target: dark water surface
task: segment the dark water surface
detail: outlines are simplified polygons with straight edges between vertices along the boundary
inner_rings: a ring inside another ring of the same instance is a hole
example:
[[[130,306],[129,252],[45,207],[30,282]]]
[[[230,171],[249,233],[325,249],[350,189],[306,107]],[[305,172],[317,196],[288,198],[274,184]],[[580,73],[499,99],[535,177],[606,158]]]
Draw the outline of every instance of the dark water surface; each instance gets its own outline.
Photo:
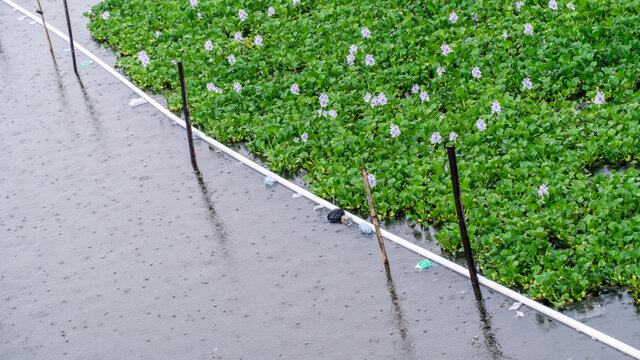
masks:
[[[627,356],[523,307],[524,318],[509,310],[511,300],[485,289],[477,295],[466,279],[440,266],[419,272],[414,267],[421,257],[389,243],[390,273],[383,268],[375,239],[361,235],[356,226],[327,224],[325,210],[313,211],[314,204],[279,186],[265,190],[262,176],[200,142],[196,144],[201,174],[191,171],[184,131],[147,104],[132,109],[127,102],[137,96],[96,64],[80,67],[80,81],[74,76],[65,43],[52,34],[57,63],[52,62],[42,28],[0,2],[0,324],[0,359],[623,359]],[[640,347],[640,315],[627,295],[614,293],[575,305],[564,312],[633,346]],[[91,1],[69,1],[76,40],[113,65],[114,55],[91,42],[81,13],[90,9]],[[427,248],[439,251],[431,236],[401,223],[388,223],[388,229]],[[47,21],[64,30],[61,1],[43,0]],[[35,5],[29,1],[18,2],[32,11]],[[79,65],[90,60],[78,53]]]

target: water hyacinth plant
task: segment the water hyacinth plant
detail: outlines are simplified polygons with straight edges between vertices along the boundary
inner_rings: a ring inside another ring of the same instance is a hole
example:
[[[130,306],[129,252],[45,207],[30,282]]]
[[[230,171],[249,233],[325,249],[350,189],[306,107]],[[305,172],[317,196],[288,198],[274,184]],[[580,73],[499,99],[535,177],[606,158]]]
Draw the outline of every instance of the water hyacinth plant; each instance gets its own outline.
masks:
[[[472,246],[484,275],[556,305],[578,300],[614,285],[640,299],[638,259],[640,246],[635,240],[640,232],[640,176],[633,167],[640,151],[640,88],[640,43],[637,32],[640,16],[632,0],[577,2],[556,2],[557,10],[552,10],[548,1],[503,1],[428,3],[413,7],[400,1],[242,1],[234,6],[218,1],[136,1],[104,0],[88,14],[92,36],[117,50],[119,66],[138,86],[165,96],[172,111],[182,109],[175,59],[185,64],[192,122],[204,132],[226,144],[243,143],[251,151],[264,157],[272,170],[288,173],[302,170],[311,190],[349,210],[367,212],[359,169],[363,161],[380,180],[374,190],[379,217],[401,217],[440,229],[435,236],[444,251],[456,251],[461,246],[451,194],[450,179],[445,171],[446,150],[442,142],[430,143],[436,129],[456,147]],[[632,167],[606,176],[591,176],[595,165],[602,163]],[[318,105],[318,95],[331,94],[325,108]],[[475,66],[483,77],[475,80],[470,73]],[[537,195],[543,182],[551,194]],[[228,55],[233,53],[238,60],[230,67]],[[371,55],[376,65],[368,67],[366,55]],[[391,123],[403,134],[393,137]],[[257,35],[263,37],[263,47],[256,43]],[[454,12],[458,18],[454,25],[449,19]],[[239,7],[248,14],[242,22]],[[212,44],[211,51],[203,46],[208,39]],[[421,91],[411,92],[417,83]]]

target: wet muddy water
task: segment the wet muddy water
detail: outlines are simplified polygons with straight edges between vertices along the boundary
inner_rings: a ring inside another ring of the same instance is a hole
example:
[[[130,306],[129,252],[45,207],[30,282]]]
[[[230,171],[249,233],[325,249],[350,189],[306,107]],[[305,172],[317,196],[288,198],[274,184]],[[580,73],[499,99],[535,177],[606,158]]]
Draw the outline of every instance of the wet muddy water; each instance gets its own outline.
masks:
[[[508,309],[513,301],[485,289],[476,295],[468,280],[440,266],[418,272],[413,266],[423,258],[388,242],[390,273],[384,270],[375,238],[362,236],[356,226],[328,224],[325,210],[313,211],[314,204],[279,186],[267,190],[260,175],[201,142],[195,143],[201,173],[191,170],[184,131],[148,104],[132,108],[127,105],[135,94],[95,64],[80,67],[80,79],[74,75],[64,41],[52,35],[56,59],[53,63],[42,28],[0,1],[0,263],[0,359],[627,359],[625,355],[523,307],[523,318]],[[640,346],[640,313],[626,294],[613,293],[568,308],[565,313],[636,347]],[[82,13],[90,9],[90,1],[69,1],[76,40],[113,65],[113,54],[91,42]],[[388,223],[387,228],[435,252],[439,249],[430,236],[400,223]],[[61,1],[43,0],[47,21],[65,30]],[[32,2],[17,2],[32,11]],[[78,64],[89,61],[78,53]]]

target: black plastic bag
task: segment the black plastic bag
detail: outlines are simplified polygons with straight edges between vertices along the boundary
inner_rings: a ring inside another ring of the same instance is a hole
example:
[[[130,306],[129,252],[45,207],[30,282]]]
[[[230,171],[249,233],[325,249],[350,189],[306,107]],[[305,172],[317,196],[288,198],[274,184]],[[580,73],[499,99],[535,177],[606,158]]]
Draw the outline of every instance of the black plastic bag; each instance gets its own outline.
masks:
[[[330,223],[340,223],[343,215],[345,215],[345,211],[340,208],[338,208],[333,210],[328,214],[327,219],[328,219]]]

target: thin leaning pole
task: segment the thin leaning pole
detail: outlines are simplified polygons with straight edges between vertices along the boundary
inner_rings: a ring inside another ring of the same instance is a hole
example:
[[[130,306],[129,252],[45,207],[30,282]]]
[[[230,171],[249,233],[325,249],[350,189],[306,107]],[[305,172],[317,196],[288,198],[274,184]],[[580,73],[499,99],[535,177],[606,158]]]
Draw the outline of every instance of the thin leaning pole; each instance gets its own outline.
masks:
[[[374,208],[374,204],[368,179],[368,174],[365,166],[363,162],[363,166],[360,170],[362,178],[364,183],[365,189],[370,211],[371,218],[374,226],[382,256],[383,262],[388,267],[388,260],[383,240],[378,218]]]
[[[190,155],[192,166],[194,170],[198,170],[197,162],[192,132],[192,128],[190,118],[190,113],[189,109],[184,76],[183,63],[179,61],[177,64],[178,68],[180,83],[181,90],[183,103],[183,110],[185,115],[186,129]]]
[[[467,230],[459,183],[455,147],[453,146],[447,146],[448,157],[449,161],[452,184],[454,195],[454,200],[456,208],[458,221],[459,226],[463,243],[464,250],[471,282],[474,286],[478,286],[478,279]]]
[[[41,4],[39,0],[35,0],[37,1],[38,8],[36,11],[36,13],[40,14],[42,21],[43,26],[46,34],[47,39],[51,54],[55,59],[55,55],[52,46],[48,30],[44,16],[44,13],[42,9]]]
[[[79,76],[78,70],[77,68],[75,50],[73,38],[72,31],[69,14],[67,2],[67,0],[63,0],[64,7],[67,24],[70,44],[70,49],[71,49],[73,65],[75,74]]]

